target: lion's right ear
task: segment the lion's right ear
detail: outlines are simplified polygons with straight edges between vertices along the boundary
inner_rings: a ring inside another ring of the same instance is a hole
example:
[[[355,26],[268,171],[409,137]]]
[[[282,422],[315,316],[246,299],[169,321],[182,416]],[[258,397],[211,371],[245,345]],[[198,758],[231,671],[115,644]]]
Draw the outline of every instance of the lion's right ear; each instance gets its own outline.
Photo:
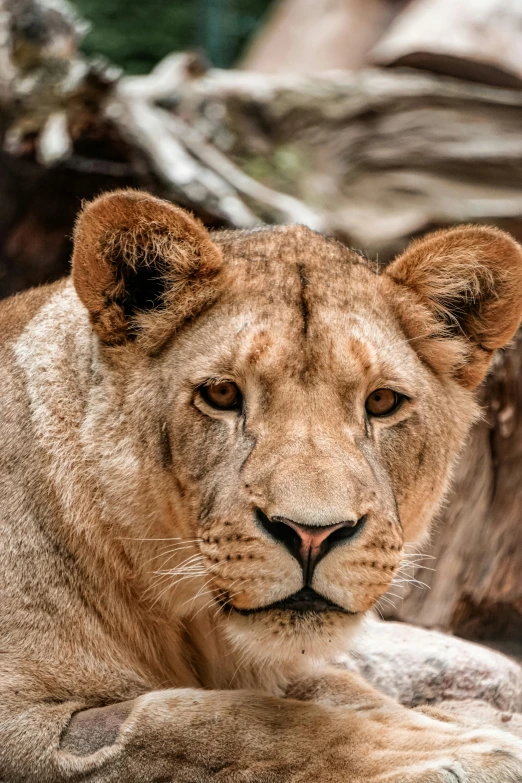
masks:
[[[73,281],[79,297],[88,310],[93,327],[102,341],[108,345],[119,345],[132,340],[142,341],[150,349],[157,347],[165,337],[208,304],[215,294],[213,283],[222,265],[221,252],[212,242],[206,229],[185,211],[142,192],[127,190],[105,194],[85,206],[79,216],[74,230]]]

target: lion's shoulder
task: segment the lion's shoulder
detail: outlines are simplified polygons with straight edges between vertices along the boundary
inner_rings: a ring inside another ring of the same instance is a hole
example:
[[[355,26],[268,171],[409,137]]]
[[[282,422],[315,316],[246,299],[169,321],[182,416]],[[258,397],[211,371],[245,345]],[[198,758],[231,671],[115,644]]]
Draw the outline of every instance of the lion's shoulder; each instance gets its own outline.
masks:
[[[53,295],[63,289],[67,283],[68,278],[64,278],[56,282],[25,291],[0,302],[0,320],[2,339],[2,343],[15,339],[38,312],[49,300]]]

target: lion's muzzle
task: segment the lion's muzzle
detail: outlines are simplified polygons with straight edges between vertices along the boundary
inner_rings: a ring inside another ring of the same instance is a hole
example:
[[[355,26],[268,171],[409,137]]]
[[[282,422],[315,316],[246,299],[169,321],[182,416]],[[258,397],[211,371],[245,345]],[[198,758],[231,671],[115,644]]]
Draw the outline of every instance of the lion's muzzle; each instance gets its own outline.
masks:
[[[270,518],[260,509],[256,509],[256,520],[259,526],[263,530],[273,539],[283,544],[286,548],[297,560],[302,568],[305,586],[311,585],[314,570],[319,561],[334,548],[351,540],[361,531],[365,524],[367,519],[366,515],[361,516],[358,520],[348,520],[333,524],[319,525],[305,525],[284,517],[274,517]]]

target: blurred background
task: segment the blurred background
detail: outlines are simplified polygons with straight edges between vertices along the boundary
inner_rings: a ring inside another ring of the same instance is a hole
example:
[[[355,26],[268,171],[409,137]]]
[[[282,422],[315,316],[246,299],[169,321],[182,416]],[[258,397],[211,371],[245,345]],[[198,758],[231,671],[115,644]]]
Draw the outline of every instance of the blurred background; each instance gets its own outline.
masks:
[[[153,0],[143,3],[120,0],[75,0],[74,5],[86,19],[90,19],[91,27],[81,44],[81,50],[90,56],[102,54],[131,74],[146,74],[165,56],[176,50],[197,49],[205,52],[215,67],[229,68],[234,66],[251,37],[263,23],[270,6],[275,4],[269,0],[175,0],[168,2]]]
[[[522,0],[289,0],[43,0],[0,0],[0,298],[68,273],[73,222],[82,200],[108,189],[127,186],[143,188],[192,210],[211,228],[255,226],[260,223],[305,223],[387,262],[414,237],[433,228],[467,222],[497,224],[522,241]],[[474,430],[458,470],[455,485],[431,543],[420,551],[415,575],[420,584],[397,587],[402,597],[381,607],[384,615],[522,651],[522,342],[519,338],[498,359],[481,393],[485,414]]]

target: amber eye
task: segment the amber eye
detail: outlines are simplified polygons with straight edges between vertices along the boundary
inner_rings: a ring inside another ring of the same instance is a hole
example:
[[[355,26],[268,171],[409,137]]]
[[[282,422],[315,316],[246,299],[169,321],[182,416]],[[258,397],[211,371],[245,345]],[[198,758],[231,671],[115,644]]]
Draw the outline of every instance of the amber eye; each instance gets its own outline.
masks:
[[[386,388],[382,388],[376,390],[370,394],[366,401],[366,410],[369,415],[377,417],[389,415],[399,407],[403,400],[403,396],[392,390]]]
[[[224,381],[222,382],[201,386],[199,390],[202,397],[208,404],[215,408],[222,410],[230,410],[239,408],[241,404],[241,393],[236,384],[230,381]]]

